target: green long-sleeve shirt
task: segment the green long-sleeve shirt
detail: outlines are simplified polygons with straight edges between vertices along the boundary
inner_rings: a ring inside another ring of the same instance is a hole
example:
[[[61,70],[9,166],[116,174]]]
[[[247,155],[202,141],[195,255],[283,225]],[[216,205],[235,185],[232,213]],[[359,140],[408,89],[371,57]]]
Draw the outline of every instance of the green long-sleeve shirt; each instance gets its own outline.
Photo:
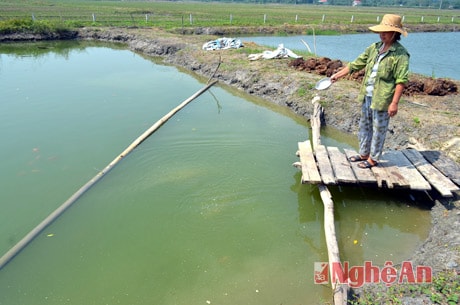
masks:
[[[409,66],[409,59],[410,55],[404,47],[396,40],[389,49],[386,56],[380,61],[374,86],[371,108],[380,111],[386,111],[392,101],[396,84],[405,84],[408,82]],[[360,55],[352,62],[348,64],[350,74],[365,68],[365,74],[358,97],[359,101],[363,101],[366,94],[366,84],[375,62],[378,57],[379,50],[383,43],[378,42],[371,45]]]

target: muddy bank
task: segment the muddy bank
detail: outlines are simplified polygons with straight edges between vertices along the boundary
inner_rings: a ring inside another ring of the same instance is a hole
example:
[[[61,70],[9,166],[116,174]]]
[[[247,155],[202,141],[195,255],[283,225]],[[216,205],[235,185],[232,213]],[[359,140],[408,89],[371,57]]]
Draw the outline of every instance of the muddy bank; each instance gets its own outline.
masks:
[[[325,123],[345,132],[356,134],[358,125],[360,105],[356,101],[359,82],[352,79],[337,82],[329,90],[318,92],[314,91],[314,85],[323,75],[294,68],[291,59],[248,61],[249,52],[262,51],[266,49],[246,41],[246,48],[236,50],[208,51],[200,50],[203,43],[216,38],[205,34],[230,34],[221,29],[217,32],[205,31],[199,35],[178,35],[151,29],[104,29],[82,29],[70,36],[74,39],[97,40],[125,43],[129,49],[147,56],[161,57],[165,63],[176,65],[207,79],[215,72],[217,64],[221,63],[214,77],[222,83],[277,104],[287,107],[308,119],[312,111],[311,99],[318,93],[321,98],[321,102],[325,110]],[[399,149],[414,146],[427,149],[440,150],[459,162],[460,158],[460,96],[451,92],[442,96],[414,92],[403,97],[398,115],[390,121],[390,129],[386,143],[386,149]],[[432,227],[429,237],[409,259],[419,264],[431,266],[434,271],[453,270],[460,273],[460,201],[458,196],[452,199],[440,199],[433,192],[434,204],[432,210]],[[459,81],[452,81],[453,86],[458,87]],[[411,304],[421,304],[419,298]]]
[[[276,35],[281,33],[291,35],[296,35],[305,34],[307,25],[300,25],[286,24],[282,26],[261,26],[255,27],[246,26],[212,27],[192,27],[181,29],[177,28],[174,32],[177,34],[194,35],[215,35],[219,36],[226,35],[238,35],[242,36],[253,35]],[[369,31],[368,27],[374,24],[317,24],[310,27],[309,30],[314,28],[316,32],[326,31],[330,32],[333,31],[344,34],[349,33],[368,33]],[[420,32],[455,32],[460,31],[460,27],[449,24],[419,24],[406,26],[409,33]]]

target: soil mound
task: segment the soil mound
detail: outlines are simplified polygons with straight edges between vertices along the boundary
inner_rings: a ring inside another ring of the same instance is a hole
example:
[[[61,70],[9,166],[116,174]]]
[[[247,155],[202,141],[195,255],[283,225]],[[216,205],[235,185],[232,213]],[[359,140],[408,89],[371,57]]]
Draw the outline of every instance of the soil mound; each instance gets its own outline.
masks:
[[[458,93],[458,88],[455,83],[447,79],[436,79],[415,75],[411,76],[403,94],[408,96],[417,95],[422,95],[443,96]],[[312,57],[307,59],[299,58],[289,62],[288,66],[300,71],[303,71],[311,73],[315,73],[319,75],[330,76],[344,67],[343,61],[337,60],[332,60],[326,57],[320,57],[318,58]],[[348,78],[356,81],[361,82],[364,76],[364,71],[359,71],[350,75]]]

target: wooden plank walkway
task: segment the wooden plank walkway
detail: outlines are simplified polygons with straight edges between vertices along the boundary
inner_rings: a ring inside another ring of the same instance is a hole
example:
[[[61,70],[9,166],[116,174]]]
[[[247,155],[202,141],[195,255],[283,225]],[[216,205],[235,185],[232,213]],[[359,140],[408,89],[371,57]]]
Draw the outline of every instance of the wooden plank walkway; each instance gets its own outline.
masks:
[[[362,185],[393,189],[409,189],[419,191],[426,191],[434,189],[445,197],[453,197],[454,193],[460,192],[460,166],[452,160],[437,151],[419,151],[411,149],[388,151],[384,152],[378,166],[367,169],[358,168],[358,162],[349,162],[348,157],[358,154],[354,150],[346,149],[342,152],[336,147],[326,147],[322,145],[318,146],[316,151],[312,151],[310,141],[298,142],[300,162],[302,173],[302,183],[306,184],[345,185]]]

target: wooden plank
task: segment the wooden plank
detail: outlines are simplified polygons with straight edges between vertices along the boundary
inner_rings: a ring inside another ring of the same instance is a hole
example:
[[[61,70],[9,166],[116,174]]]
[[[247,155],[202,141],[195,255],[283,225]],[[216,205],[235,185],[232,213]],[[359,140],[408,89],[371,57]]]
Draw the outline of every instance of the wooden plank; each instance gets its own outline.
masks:
[[[371,168],[371,170],[375,177],[377,182],[378,187],[382,188],[385,186],[389,188],[393,188],[392,178],[391,177],[388,173],[385,168],[388,161],[386,160],[379,160],[379,162],[378,166],[375,166]]]
[[[302,183],[307,183],[316,184],[321,183],[321,179],[312,150],[309,140],[304,142],[298,142],[299,154],[301,163],[302,177]]]
[[[324,145],[318,145],[315,149],[315,155],[322,180],[324,184],[329,185],[333,185],[337,184],[329,157],[326,149]]]
[[[372,167],[371,171],[373,172],[377,180],[378,187],[386,187],[391,189],[396,188],[411,188],[411,173],[418,174],[418,178],[422,178],[422,181],[415,180],[413,184],[415,189],[424,189],[422,190],[430,189],[430,185],[422,182],[426,181],[418,172],[401,152],[395,151],[387,151],[383,153],[382,158],[378,162],[378,166]],[[413,172],[410,171],[410,167],[412,167]],[[419,182],[421,186],[416,183]]]
[[[402,152],[394,150],[384,152],[378,166],[385,170],[386,176],[387,181],[386,181],[388,188],[410,188],[411,186],[410,182],[411,178],[410,175],[410,171],[406,171],[406,166],[411,166],[414,174],[419,172],[415,168],[405,156]],[[419,174],[419,176],[426,182],[425,187],[430,187],[429,183]]]
[[[420,151],[421,154],[435,167],[447,177],[453,181],[456,184],[460,186],[460,165],[448,157],[440,151]]]
[[[327,147],[327,149],[336,178],[338,182],[352,183],[356,183],[358,182],[345,155],[339,151],[338,147]]]
[[[358,183],[369,184],[369,183],[373,184],[377,183],[377,181],[374,175],[370,169],[363,169],[358,167],[359,162],[352,162],[348,161],[358,181]],[[344,149],[345,154],[347,158],[347,159],[358,154],[356,151],[349,149]]]
[[[385,151],[381,159],[388,161],[385,165],[385,169],[389,177],[393,187],[406,187],[410,188],[414,190],[430,190],[431,186],[423,177],[401,151],[392,150],[394,151]]]
[[[447,197],[453,197],[453,192],[459,191],[459,187],[454,184],[450,179],[445,176],[425,159],[421,153],[413,149],[409,149],[407,150],[403,150],[404,155],[406,156],[417,169],[442,196]]]
[[[405,188],[409,188],[410,186],[409,181],[399,172],[400,161],[397,156],[393,154],[393,151],[387,151],[382,154],[382,158],[379,161],[379,167],[384,169],[388,178],[387,184],[391,188],[398,188],[396,187]]]

